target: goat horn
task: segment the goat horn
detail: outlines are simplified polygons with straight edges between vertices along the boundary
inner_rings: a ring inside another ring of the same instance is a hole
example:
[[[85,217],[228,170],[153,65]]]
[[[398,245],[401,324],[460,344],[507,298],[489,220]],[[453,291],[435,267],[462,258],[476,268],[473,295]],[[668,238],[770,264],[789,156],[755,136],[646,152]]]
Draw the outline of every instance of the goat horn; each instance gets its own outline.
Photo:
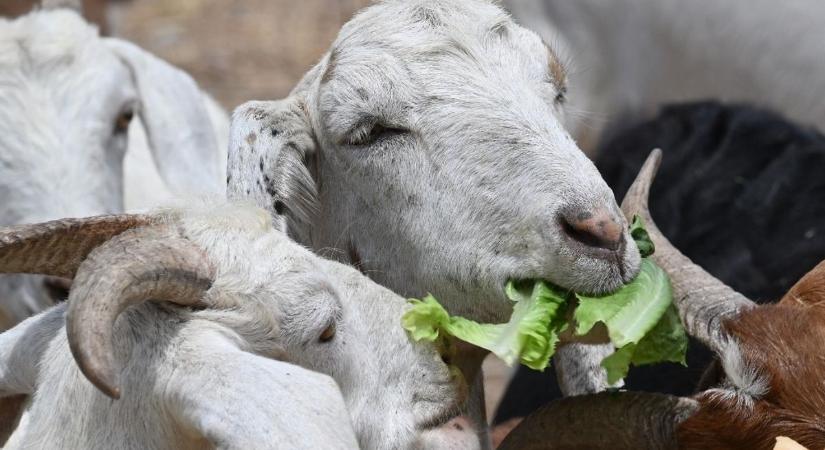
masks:
[[[648,204],[650,188],[661,161],[662,153],[658,148],[651,152],[624,199],[622,209],[629,221],[635,215],[639,215],[644,221],[648,232],[656,247],[656,251],[652,257],[670,276],[673,287],[673,297],[681,319],[689,334],[695,337],[718,353],[726,340],[726,334],[722,327],[723,320],[753,306],[753,302],[715,278],[676,249],[660,231],[651,217]]]
[[[149,225],[157,221],[153,217],[144,215],[114,215],[79,219],[65,219],[37,224],[0,228],[0,273],[25,273],[46,275],[65,278],[72,278],[80,264],[93,249],[117,235],[129,229]]]
[[[105,394],[116,399],[120,397],[119,377],[114,355],[114,327],[119,314],[129,306],[151,300],[162,301],[189,306],[198,305],[206,291],[211,287],[214,277],[214,270],[203,251],[169,227],[158,226],[131,230],[118,235],[91,252],[79,268],[68,300],[67,331],[70,348],[81,370],[88,379]]]
[[[41,4],[43,9],[51,9],[66,8],[75,10],[79,13],[83,13],[83,7],[82,0],[43,0]]]
[[[535,411],[517,426],[500,445],[499,450],[559,450],[632,448],[642,450],[676,449],[676,431],[679,425],[698,409],[698,403],[691,399],[651,393],[621,392],[569,397],[552,402]]]

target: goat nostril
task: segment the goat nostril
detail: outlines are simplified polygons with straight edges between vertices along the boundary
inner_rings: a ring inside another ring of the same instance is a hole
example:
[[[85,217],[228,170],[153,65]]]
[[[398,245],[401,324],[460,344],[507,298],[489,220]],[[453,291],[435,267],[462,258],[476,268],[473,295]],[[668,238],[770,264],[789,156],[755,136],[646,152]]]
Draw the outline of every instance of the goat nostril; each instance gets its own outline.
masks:
[[[562,228],[569,237],[588,246],[616,251],[620,249],[624,236],[624,230],[619,220],[606,209],[599,209],[593,212],[577,212],[562,215]]]
[[[72,282],[68,279],[56,277],[46,277],[43,281],[43,285],[50,297],[56,302],[63,301],[67,299]]]

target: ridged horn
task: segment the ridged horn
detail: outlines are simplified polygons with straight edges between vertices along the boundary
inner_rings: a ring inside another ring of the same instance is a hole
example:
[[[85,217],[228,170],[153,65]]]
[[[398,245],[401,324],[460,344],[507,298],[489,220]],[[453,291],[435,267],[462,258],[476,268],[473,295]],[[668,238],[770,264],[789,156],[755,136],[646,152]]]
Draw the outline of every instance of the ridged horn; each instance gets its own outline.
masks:
[[[21,273],[36,274],[67,278],[73,278],[78,267],[93,249],[117,235],[129,229],[150,225],[157,221],[153,217],[145,215],[129,215],[125,214],[93,217],[81,219],[65,219],[37,224],[0,228],[0,273]]]
[[[628,392],[621,392],[569,397],[552,402],[535,411],[517,426],[499,446],[499,450],[578,450],[582,449],[599,450],[631,449],[638,450],[664,450],[677,448],[676,433],[678,426],[698,409],[698,403],[692,399],[660,394]]]
[[[652,257],[656,263],[664,269],[669,276],[673,287],[673,298],[681,319],[688,333],[719,353],[727,341],[722,325],[724,319],[737,315],[740,311],[754,306],[752,301],[715,278],[676,249],[660,231],[651,217],[648,204],[651,185],[661,162],[662,150],[656,149],[651,152],[622,202],[622,209],[629,221],[636,214],[643,219],[648,232],[655,245],[656,250]]]
[[[214,280],[214,269],[201,249],[169,227],[161,225],[127,231],[113,238],[92,251],[78,269],[68,301],[67,329],[70,348],[81,370],[88,379],[105,394],[115,399],[120,397],[119,370],[115,357],[114,328],[118,316],[129,306],[152,300],[190,306],[198,305]]]

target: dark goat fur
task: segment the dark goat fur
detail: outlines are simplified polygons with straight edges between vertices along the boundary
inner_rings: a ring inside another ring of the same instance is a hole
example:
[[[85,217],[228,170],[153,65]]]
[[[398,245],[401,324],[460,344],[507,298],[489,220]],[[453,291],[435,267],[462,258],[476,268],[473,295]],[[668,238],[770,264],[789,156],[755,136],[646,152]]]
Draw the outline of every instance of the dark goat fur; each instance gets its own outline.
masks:
[[[793,124],[773,113],[746,106],[728,106],[713,102],[666,106],[656,118],[612,134],[601,146],[597,165],[619,199],[623,197],[651,149],[661,147],[664,156],[657,180],[652,186],[650,207],[652,215],[663,232],[677,248],[722,281],[756,301],[763,303],[776,301],[804,274],[825,258],[825,137],[814,130]],[[688,368],[670,364],[633,368],[626,382],[627,389],[686,395],[692,394],[704,369],[711,362],[711,353],[694,340],[688,352]],[[527,414],[560,395],[552,370],[540,373],[521,368],[512,382],[496,416],[496,422]]]

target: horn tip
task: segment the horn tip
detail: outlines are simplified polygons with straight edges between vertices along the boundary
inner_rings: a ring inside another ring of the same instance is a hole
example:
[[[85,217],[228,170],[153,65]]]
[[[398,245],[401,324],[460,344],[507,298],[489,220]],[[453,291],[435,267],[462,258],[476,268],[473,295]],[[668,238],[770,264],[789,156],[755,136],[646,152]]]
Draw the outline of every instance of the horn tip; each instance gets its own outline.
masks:
[[[115,400],[121,399],[121,390],[116,376],[112,374],[103,374],[98,371],[90,370],[86,375],[89,379],[102,393]]]

